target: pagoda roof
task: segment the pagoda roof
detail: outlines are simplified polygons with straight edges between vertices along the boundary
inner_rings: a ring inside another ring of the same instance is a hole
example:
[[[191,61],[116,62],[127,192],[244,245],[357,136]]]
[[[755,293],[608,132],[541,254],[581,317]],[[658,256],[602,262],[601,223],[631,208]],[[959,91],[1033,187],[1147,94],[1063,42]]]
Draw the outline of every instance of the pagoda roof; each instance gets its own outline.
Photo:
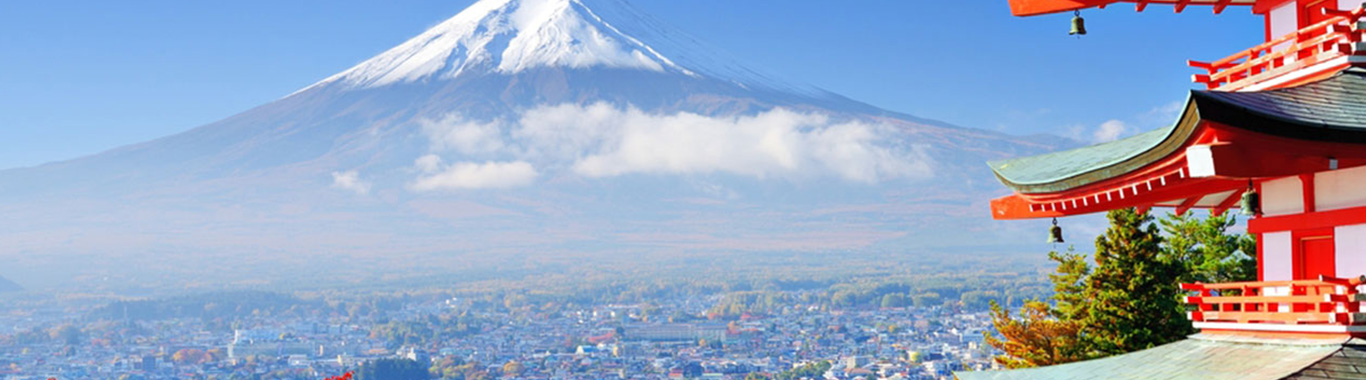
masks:
[[[1361,369],[1366,368],[1366,349],[1359,340],[1347,338],[1321,339],[1276,339],[1204,334],[1197,334],[1187,339],[1140,351],[1098,359],[1044,367],[999,371],[955,372],[958,380],[1012,380],[1035,379],[1068,380],[1117,379],[1148,379],[1269,380],[1299,378],[1330,379],[1354,379],[1366,376]]]
[[[1203,122],[1214,122],[1253,132],[1296,140],[1341,143],[1366,143],[1366,68],[1349,68],[1325,79],[1294,87],[1248,92],[1192,91],[1182,114],[1174,126],[1162,128],[1116,141],[1065,151],[988,163],[1002,183],[1022,194],[1041,194],[1063,192],[1099,183],[1153,164],[1183,150]]]
[[[1192,98],[1203,105],[1200,109],[1203,118],[1278,136],[1307,140],[1359,143],[1366,143],[1366,68],[1351,67],[1327,79],[1299,86],[1265,91],[1241,92],[1199,91],[1193,93]]]

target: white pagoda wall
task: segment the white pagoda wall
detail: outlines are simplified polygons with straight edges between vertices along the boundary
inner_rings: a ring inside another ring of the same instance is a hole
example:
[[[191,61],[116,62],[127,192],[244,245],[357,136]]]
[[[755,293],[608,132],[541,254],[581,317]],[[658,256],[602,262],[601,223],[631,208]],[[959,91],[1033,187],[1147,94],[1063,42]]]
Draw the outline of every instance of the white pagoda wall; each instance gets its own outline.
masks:
[[[1317,173],[1314,180],[1315,206],[1317,211],[1328,211],[1366,206],[1366,167],[1353,168]],[[1366,223],[1357,225],[1339,226],[1334,229],[1336,270],[1338,277],[1354,277],[1366,275]]]
[[[1317,173],[1314,180],[1315,208],[1319,211],[1324,211],[1366,206],[1366,166],[1354,168]]]
[[[1268,217],[1304,213],[1303,186],[1299,177],[1286,177],[1261,183],[1261,197],[1263,216]]]
[[[1348,278],[1366,275],[1366,224],[1343,226],[1336,227],[1334,232],[1335,244],[1336,276],[1342,278]]]
[[[1288,231],[1282,232],[1272,232],[1262,234],[1262,255],[1263,281],[1283,281],[1293,279],[1292,238],[1292,233]]]
[[[1315,173],[1313,183],[1314,211],[1327,211],[1366,207],[1366,166]],[[1335,271],[1338,277],[1353,277],[1366,275],[1366,224],[1337,226],[1333,227]],[[1292,230],[1261,233],[1262,279],[1268,281],[1291,280],[1295,272],[1293,255],[1295,243]],[[1262,217],[1272,217],[1305,213],[1304,187],[1300,178],[1296,176],[1261,182]]]
[[[1298,30],[1298,6],[1296,1],[1291,1],[1270,10],[1268,14],[1269,19],[1270,35],[1272,39],[1277,38]],[[1277,51],[1289,44],[1277,45]]]

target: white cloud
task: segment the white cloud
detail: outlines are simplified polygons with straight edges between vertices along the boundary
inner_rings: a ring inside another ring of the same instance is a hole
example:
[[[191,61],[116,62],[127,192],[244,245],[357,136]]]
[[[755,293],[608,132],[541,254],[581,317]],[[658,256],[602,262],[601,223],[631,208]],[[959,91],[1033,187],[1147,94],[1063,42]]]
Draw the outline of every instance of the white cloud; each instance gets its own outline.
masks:
[[[443,161],[440,156],[433,154],[429,154],[418,158],[415,162],[415,167],[423,173],[426,174],[430,174],[440,171]]]
[[[532,165],[524,161],[475,163],[471,162],[460,162],[444,167],[440,167],[439,159],[433,169],[410,185],[413,190],[421,192],[444,190],[477,189],[499,189],[525,186],[531,184],[539,174]],[[419,159],[418,165],[424,165],[420,162],[432,156],[425,156]]]
[[[418,122],[423,132],[430,140],[434,150],[454,150],[461,153],[470,154],[481,154],[497,152],[505,148],[500,130],[500,123],[496,121],[483,123],[468,121],[457,114],[449,114],[438,120],[422,120]]]
[[[928,156],[914,146],[893,147],[903,140],[889,127],[856,122],[833,122],[824,115],[777,109],[751,116],[711,117],[691,113],[649,114],[633,108],[620,109],[601,103],[584,107],[565,105],[535,109],[526,113],[514,135],[525,138],[531,152],[573,157],[572,172],[588,177],[611,177],[632,174],[693,174],[726,173],[759,178],[782,177],[811,177],[829,173],[853,181],[871,183],[893,178],[926,177],[933,175]]]
[[[333,182],[332,187],[352,191],[358,194],[364,195],[369,193],[372,185],[368,181],[360,180],[358,171],[354,170],[348,170],[350,171],[332,172]]]
[[[782,178],[795,179],[832,176],[855,182],[870,183],[899,178],[926,178],[933,175],[932,162],[925,146],[913,144],[891,126],[853,121],[833,121],[823,114],[795,112],[781,108],[749,116],[712,117],[691,113],[651,114],[632,107],[619,108],[604,102],[587,105],[566,104],[539,107],[525,111],[515,122],[470,122],[451,115],[437,122],[423,122],[423,128],[436,152],[452,149],[463,153],[465,159],[517,161],[535,178],[535,167],[564,170],[584,177],[599,178],[638,174],[702,174],[723,173],[758,178]],[[452,178],[451,168],[442,168],[442,158],[434,154],[417,159],[415,167],[427,176],[417,182],[424,183],[436,177]]]
[[[1098,143],[1114,141],[1123,135],[1128,131],[1128,127],[1125,122],[1118,120],[1112,119],[1101,124],[1093,133],[1093,141]]]

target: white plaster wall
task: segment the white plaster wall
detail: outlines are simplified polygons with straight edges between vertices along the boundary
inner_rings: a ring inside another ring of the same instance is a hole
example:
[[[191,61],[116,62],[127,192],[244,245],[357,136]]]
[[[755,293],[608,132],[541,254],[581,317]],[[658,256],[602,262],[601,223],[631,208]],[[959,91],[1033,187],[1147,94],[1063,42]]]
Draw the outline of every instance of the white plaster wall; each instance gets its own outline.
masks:
[[[1353,168],[1317,173],[1315,177],[1315,204],[1316,210],[1323,211],[1366,206],[1366,167]]]
[[[1283,232],[1262,233],[1263,281],[1284,281],[1293,279],[1292,240],[1291,232],[1285,231]]]
[[[1335,228],[1335,246],[1336,276],[1342,278],[1349,278],[1366,275],[1366,224],[1361,225],[1339,226]]]
[[[1358,8],[1362,7],[1363,1],[1361,0],[1338,0],[1338,9],[1343,10],[1354,10]]]
[[[1286,177],[1261,183],[1261,194],[1262,211],[1265,216],[1275,216],[1304,213],[1303,185],[1298,177]]]
[[[1290,1],[1278,7],[1274,8],[1269,12],[1270,22],[1270,38],[1275,39],[1298,30],[1297,5],[1297,1]],[[1273,50],[1278,51],[1288,48],[1293,42],[1286,42],[1276,46]]]

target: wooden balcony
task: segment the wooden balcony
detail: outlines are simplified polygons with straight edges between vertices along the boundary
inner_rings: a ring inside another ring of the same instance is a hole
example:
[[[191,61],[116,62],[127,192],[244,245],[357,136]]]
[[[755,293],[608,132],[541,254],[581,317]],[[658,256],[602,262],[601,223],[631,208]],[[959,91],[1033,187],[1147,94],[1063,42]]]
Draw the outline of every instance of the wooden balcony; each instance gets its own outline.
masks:
[[[1181,289],[1190,293],[1184,300],[1191,307],[1188,315],[1195,327],[1205,331],[1271,332],[1360,335],[1366,334],[1366,313],[1361,313],[1361,305],[1366,298],[1359,289],[1366,278],[1348,279],[1322,277],[1317,280],[1307,280],[1210,284],[1182,284]]]
[[[1204,70],[1208,73],[1193,75],[1192,81],[1206,85],[1207,89],[1223,91],[1260,90],[1294,85],[1335,72],[1354,63],[1358,64],[1366,62],[1366,47],[1362,43],[1366,27],[1362,17],[1366,9],[1360,8],[1354,11],[1326,11],[1331,17],[1318,23],[1225,58],[1212,62],[1187,61],[1190,66]]]

